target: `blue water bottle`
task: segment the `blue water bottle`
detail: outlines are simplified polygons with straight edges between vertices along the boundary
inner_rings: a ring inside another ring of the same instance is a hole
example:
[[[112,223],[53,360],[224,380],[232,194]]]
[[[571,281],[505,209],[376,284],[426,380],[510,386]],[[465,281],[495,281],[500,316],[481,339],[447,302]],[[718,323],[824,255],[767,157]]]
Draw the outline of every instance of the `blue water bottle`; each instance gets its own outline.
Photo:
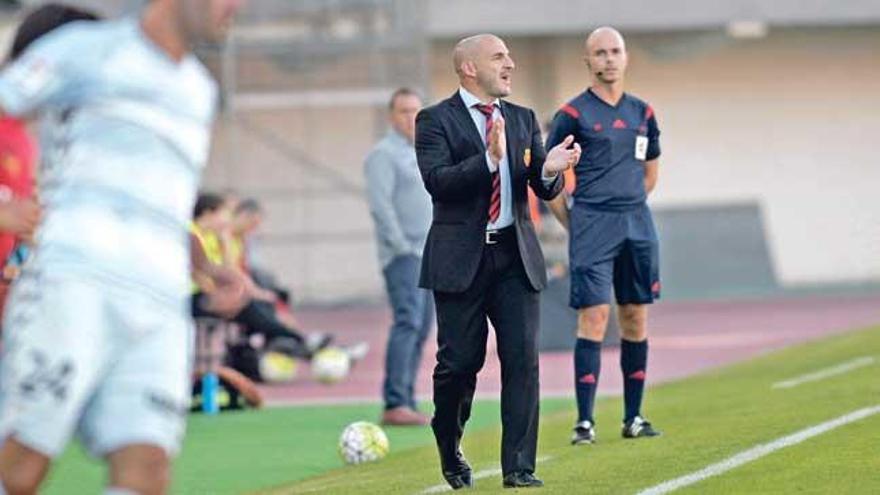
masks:
[[[218,392],[219,384],[219,380],[217,374],[213,372],[208,372],[203,375],[202,380],[202,409],[203,413],[213,415],[219,412]]]

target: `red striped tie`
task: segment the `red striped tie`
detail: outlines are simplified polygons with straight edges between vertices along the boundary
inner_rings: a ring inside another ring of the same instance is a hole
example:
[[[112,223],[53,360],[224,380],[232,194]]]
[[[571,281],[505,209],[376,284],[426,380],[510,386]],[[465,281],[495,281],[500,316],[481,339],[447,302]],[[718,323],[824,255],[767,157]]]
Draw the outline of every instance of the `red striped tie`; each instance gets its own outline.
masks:
[[[500,214],[501,200],[501,188],[499,171],[496,170],[492,175],[492,191],[489,209],[489,222],[494,223],[498,218]],[[475,104],[475,106],[486,118],[486,141],[488,145],[489,136],[494,124],[493,116],[495,107],[494,105]]]

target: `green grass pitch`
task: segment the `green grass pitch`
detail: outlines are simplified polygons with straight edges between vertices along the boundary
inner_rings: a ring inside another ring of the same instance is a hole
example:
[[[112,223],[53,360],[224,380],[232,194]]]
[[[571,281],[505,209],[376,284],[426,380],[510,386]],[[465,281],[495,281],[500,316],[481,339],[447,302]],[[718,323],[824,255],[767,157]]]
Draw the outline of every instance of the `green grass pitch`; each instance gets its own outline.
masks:
[[[692,378],[651,388],[646,396],[645,413],[665,435],[655,439],[625,440],[620,437],[621,398],[601,398],[597,404],[598,442],[590,446],[571,447],[568,442],[574,415],[573,399],[544,400],[540,435],[538,476],[547,484],[539,493],[633,493],[701,469],[743,451],[862,408],[880,405],[880,327],[795,347]],[[382,461],[359,466],[342,466],[336,454],[336,438],[345,424],[358,420],[375,420],[380,412],[377,405],[278,408],[244,414],[191,418],[185,449],[175,465],[173,493],[188,494],[262,493],[415,494],[443,482],[429,429],[388,428],[392,454]],[[679,493],[880,493],[880,415],[874,415],[778,451],[727,472],[682,489]],[[498,467],[500,436],[498,402],[480,401],[468,429],[463,447],[476,472]],[[104,475],[100,466],[73,447],[58,461],[45,493],[98,493]],[[865,356],[875,357],[874,363],[840,375],[788,389],[773,389],[771,384]],[[501,492],[500,475],[477,479],[475,493]]]

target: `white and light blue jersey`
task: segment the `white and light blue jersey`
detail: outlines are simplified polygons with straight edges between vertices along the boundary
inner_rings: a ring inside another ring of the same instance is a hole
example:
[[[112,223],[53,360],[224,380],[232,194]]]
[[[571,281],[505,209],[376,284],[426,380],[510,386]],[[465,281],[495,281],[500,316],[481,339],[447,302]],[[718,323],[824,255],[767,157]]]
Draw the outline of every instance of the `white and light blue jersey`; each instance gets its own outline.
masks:
[[[189,284],[189,246],[187,230],[200,177],[209,152],[209,136],[217,99],[216,84],[202,65],[192,54],[177,63],[145,37],[137,18],[111,21],[71,23],[37,41],[17,62],[0,75],[0,109],[17,116],[39,114],[42,160],[39,176],[40,199],[45,208],[32,267],[39,274],[86,276],[98,282],[144,291],[179,301],[187,295]]]

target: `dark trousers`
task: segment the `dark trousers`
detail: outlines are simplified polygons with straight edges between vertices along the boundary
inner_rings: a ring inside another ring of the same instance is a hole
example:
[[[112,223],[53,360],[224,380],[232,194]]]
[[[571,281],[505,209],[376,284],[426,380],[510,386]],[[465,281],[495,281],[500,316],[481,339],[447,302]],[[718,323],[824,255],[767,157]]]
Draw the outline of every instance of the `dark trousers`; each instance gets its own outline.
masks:
[[[391,327],[387,344],[385,364],[385,378],[383,384],[383,397],[386,409],[401,407],[417,408],[414,391],[415,383],[421,361],[424,343],[433,324],[434,306],[430,291],[418,287],[418,280],[421,261],[417,256],[408,255],[394,258],[383,270],[389,301],[393,311],[393,323]]]
[[[471,286],[463,293],[435,293],[438,322],[438,343],[437,364],[433,374],[435,415],[432,424],[439,451],[443,471],[454,472],[459,469],[457,454],[464,427],[470,415],[478,372],[484,364],[488,333],[487,316],[495,329],[502,374],[501,410],[502,426],[501,464],[504,475],[517,471],[534,472],[535,465],[539,410],[539,374],[537,339],[539,320],[539,295],[531,286],[526,276],[516,243],[515,233],[511,233],[496,245],[486,245],[477,274]]]
[[[309,351],[305,348],[303,336],[294,329],[289,328],[278,320],[272,303],[252,299],[236,314],[230,320],[241,324],[248,335],[256,333],[263,334],[268,345],[278,338],[292,339],[293,345],[289,352],[298,357],[309,357]],[[206,309],[208,295],[200,292],[193,295],[191,301],[192,314],[195,318],[204,317],[224,318]]]

